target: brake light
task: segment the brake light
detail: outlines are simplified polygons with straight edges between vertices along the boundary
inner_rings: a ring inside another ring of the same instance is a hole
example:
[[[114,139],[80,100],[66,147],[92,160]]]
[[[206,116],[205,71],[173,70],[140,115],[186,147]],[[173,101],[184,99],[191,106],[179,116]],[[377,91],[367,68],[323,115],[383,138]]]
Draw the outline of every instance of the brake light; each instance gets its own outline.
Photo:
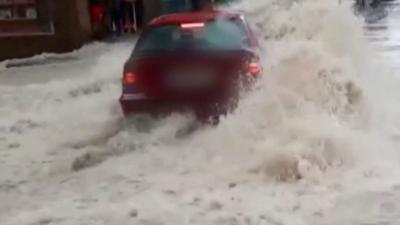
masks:
[[[255,77],[259,76],[261,72],[261,68],[260,64],[255,62],[251,62],[251,64],[250,62],[247,69],[248,71],[248,73],[254,77]]]
[[[198,28],[202,28],[206,25],[203,23],[183,23],[185,24],[181,24],[181,28],[184,29],[193,29]]]
[[[130,72],[128,72],[124,74],[124,79],[123,77],[124,83],[128,84],[132,84],[136,83],[137,79],[135,74]]]

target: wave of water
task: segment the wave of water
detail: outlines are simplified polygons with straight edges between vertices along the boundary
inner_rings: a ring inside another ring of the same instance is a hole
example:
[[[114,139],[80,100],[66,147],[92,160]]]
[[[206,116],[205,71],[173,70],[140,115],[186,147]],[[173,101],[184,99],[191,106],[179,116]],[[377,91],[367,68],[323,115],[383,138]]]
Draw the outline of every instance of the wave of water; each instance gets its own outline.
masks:
[[[14,76],[23,81],[35,80],[32,76],[60,76],[49,82],[17,86],[13,83],[0,86],[0,200],[0,220],[10,224],[133,224],[337,224],[341,223],[354,224],[387,222],[394,225],[398,215],[384,207],[378,208],[378,215],[360,212],[377,212],[375,207],[365,208],[365,204],[397,205],[380,192],[396,196],[399,171],[397,144],[394,137],[399,109],[396,105],[396,81],[388,71],[373,60],[377,56],[370,48],[363,33],[363,21],[355,17],[348,2],[317,0],[248,0],[233,7],[244,11],[254,26],[265,50],[263,60],[266,72],[256,91],[243,99],[237,112],[223,119],[218,127],[202,127],[189,136],[177,137],[176,133],[192,122],[190,116],[176,115],[157,121],[141,121],[141,130],[136,124],[124,125],[117,101],[120,90],[119,83],[122,63],[130,53],[133,43],[89,46],[74,54],[79,60],[63,64],[52,64],[33,67],[2,69],[0,75]],[[371,198],[370,192],[378,193]]]

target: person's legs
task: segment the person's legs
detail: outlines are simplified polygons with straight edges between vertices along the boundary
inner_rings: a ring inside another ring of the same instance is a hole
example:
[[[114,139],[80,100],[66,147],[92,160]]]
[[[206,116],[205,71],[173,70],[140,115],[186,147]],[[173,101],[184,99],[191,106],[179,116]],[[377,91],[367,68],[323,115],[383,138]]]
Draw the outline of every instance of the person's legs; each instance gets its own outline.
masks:
[[[122,9],[122,13],[123,27],[126,32],[131,32],[134,28],[134,20],[133,7],[132,3],[126,2],[123,5]]]
[[[115,33],[118,37],[121,33],[121,18],[119,14],[119,13],[114,11],[112,14],[112,19],[113,29],[114,35]]]
[[[127,13],[130,29],[132,31],[134,31],[135,27],[134,29],[134,16],[133,9],[134,11],[133,4],[134,3],[128,3],[127,6]]]
[[[124,33],[126,30],[126,26],[127,22],[126,17],[126,3],[124,2],[122,2],[120,8],[121,24],[121,28]]]

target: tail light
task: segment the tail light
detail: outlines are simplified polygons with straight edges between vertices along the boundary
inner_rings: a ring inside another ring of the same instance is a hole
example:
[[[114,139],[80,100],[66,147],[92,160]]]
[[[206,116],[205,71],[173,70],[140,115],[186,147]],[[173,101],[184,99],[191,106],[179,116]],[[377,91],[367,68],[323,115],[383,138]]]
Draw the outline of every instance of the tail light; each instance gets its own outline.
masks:
[[[137,78],[135,74],[131,72],[128,72],[124,74],[123,78],[123,82],[126,84],[135,84],[137,80]]]
[[[250,75],[254,77],[258,77],[260,75],[261,71],[261,65],[257,62],[250,62],[247,67],[247,71],[249,74]]]

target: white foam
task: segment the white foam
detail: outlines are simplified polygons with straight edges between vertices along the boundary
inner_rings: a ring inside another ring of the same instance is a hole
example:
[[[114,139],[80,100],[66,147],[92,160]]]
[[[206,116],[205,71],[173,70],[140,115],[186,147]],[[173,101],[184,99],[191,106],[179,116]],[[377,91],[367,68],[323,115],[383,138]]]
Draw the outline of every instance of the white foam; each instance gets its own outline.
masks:
[[[0,220],[8,224],[151,224],[334,224],[367,220],[379,220],[380,216],[367,217],[359,212],[367,194],[384,190],[396,195],[391,185],[398,183],[399,168],[396,142],[391,139],[399,110],[396,104],[396,82],[388,70],[378,67],[371,58],[377,57],[363,35],[362,22],[354,16],[347,2],[316,0],[248,0],[241,4],[233,6],[243,10],[254,25],[265,51],[264,64],[266,71],[257,91],[243,99],[236,113],[223,119],[217,128],[206,127],[184,138],[176,138],[176,132],[190,123],[191,118],[177,115],[145,125],[148,131],[139,130],[134,126],[123,127],[117,101],[120,90],[119,83],[122,64],[131,51],[132,44],[103,45],[94,51],[97,55],[77,53],[81,61],[65,65],[49,65],[32,68],[16,68],[0,72],[25,76],[40,73],[56,74],[64,78],[30,85],[0,87],[1,94],[0,145]],[[347,200],[352,203],[348,210],[330,210],[338,207],[345,208]],[[79,164],[78,171],[73,172],[71,168],[78,158]],[[133,210],[138,217],[130,216]]]

